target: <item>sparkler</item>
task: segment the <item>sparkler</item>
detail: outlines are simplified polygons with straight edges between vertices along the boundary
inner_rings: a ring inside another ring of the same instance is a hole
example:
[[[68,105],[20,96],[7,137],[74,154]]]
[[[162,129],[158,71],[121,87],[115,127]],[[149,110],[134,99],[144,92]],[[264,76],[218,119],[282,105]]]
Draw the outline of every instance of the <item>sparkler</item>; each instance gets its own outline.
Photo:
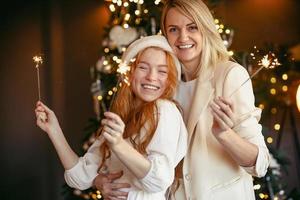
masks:
[[[246,80],[235,90],[229,95],[229,98],[233,96],[241,87],[256,75],[264,68],[268,69],[272,69],[282,64],[280,63],[279,63],[277,58],[276,58],[274,53],[270,54],[268,54],[263,57],[258,63],[261,67]]]
[[[37,77],[38,93],[38,100],[41,101],[40,83],[39,68],[40,64],[44,63],[43,62],[43,60],[41,56],[37,56],[37,55],[33,57],[33,60],[36,65],[35,66],[35,67],[37,71]],[[47,117],[45,113],[43,112],[44,113],[40,113],[38,117],[41,121],[45,122],[47,119]]]
[[[120,86],[122,81],[126,83],[124,84],[130,85],[128,75],[129,70],[130,72],[130,66],[125,62],[121,62],[118,66],[117,73],[121,74],[120,75],[120,76],[118,80],[116,87]],[[108,110],[110,111],[112,106],[115,99],[115,96],[117,91],[116,90],[113,94],[112,99],[110,103],[109,109]],[[96,132],[96,135],[99,135],[102,131],[102,127],[103,129],[102,125]],[[134,61],[133,59],[132,62]]]
[[[34,55],[33,60],[35,63],[36,64],[35,67],[37,71],[37,77],[38,93],[38,99],[40,102],[41,98],[40,85],[39,67],[39,65],[43,63],[43,60],[41,56],[35,56]]]

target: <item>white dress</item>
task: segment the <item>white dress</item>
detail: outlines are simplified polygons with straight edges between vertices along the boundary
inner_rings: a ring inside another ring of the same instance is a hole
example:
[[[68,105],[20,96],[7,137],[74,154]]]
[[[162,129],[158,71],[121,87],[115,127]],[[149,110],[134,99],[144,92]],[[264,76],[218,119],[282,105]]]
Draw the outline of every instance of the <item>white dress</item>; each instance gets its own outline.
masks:
[[[174,169],[186,154],[187,146],[187,131],[181,115],[175,104],[169,101],[163,100],[157,100],[158,114],[158,123],[157,128],[153,137],[146,149],[147,155],[145,155],[151,163],[151,169],[145,177],[141,179],[136,178],[112,152],[110,157],[106,162],[109,172],[111,173],[123,170],[124,174],[120,179],[115,180],[116,183],[129,183],[131,187],[122,190],[129,192],[127,200],[166,200],[165,194],[168,188],[172,183],[174,179]],[[91,187],[94,179],[97,175],[99,166],[102,158],[99,149],[100,146],[104,140],[104,138],[100,136],[89,149],[85,155],[79,159],[79,162],[72,168],[65,171],[65,179],[68,185],[71,187],[83,190]],[[128,141],[129,144],[132,144]]]

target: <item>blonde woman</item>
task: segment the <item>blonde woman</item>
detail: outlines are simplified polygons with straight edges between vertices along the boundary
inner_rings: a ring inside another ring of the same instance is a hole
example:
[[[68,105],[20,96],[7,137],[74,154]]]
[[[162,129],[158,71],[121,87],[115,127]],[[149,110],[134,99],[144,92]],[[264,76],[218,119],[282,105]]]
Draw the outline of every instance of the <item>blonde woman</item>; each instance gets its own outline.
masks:
[[[177,68],[179,63],[172,54],[172,50],[164,36],[149,36],[136,41],[128,48],[123,57],[123,62],[129,63],[133,58],[137,58],[130,67],[129,78],[130,85],[122,84],[113,104],[111,111],[104,113],[105,117],[102,121],[102,133],[97,139],[84,156],[79,158],[69,146],[54,114],[49,108],[40,102],[37,103],[36,113],[38,126],[47,133],[55,147],[65,170],[65,180],[69,186],[83,190],[91,187],[95,178],[100,173],[112,173],[106,178],[117,177],[119,171],[123,171],[123,176],[115,181],[114,185],[110,185],[113,189],[122,186],[122,189],[112,194],[103,193],[104,199],[157,200],[165,200],[168,188],[174,182],[175,168],[185,155],[187,147],[187,132],[181,114],[173,100],[174,93],[177,85]],[[47,121],[40,120],[41,115],[46,115]]]
[[[261,126],[258,122],[262,111],[255,107],[252,86],[250,80],[233,94],[233,93],[249,76],[246,70],[238,64],[229,60],[228,53],[214,23],[214,19],[206,5],[201,0],[169,0],[164,6],[161,21],[161,29],[182,65],[183,77],[177,92],[177,99],[183,108],[184,118],[189,134],[189,150],[184,160],[183,171],[184,192],[179,190],[177,195],[184,199],[209,200],[235,200],[246,199],[251,200],[255,199],[252,180],[252,176],[261,177],[265,175],[269,164],[269,154],[261,130]]]
[[[252,180],[252,176],[261,177],[265,175],[269,164],[269,154],[261,132],[262,128],[259,122],[261,110],[255,107],[252,86],[250,80],[235,93],[231,95],[249,76],[246,70],[237,63],[230,61],[229,55],[219,34],[215,27],[214,20],[207,6],[201,0],[167,0],[164,6],[161,19],[161,29],[182,65],[182,80],[180,81],[176,97],[183,109],[184,120],[187,126],[189,137],[189,147],[183,165],[182,179],[184,184],[176,191],[176,199],[209,200],[255,200]],[[106,186],[110,184],[100,184],[100,175],[95,182],[97,186]],[[113,190],[106,190],[110,193],[116,192]]]

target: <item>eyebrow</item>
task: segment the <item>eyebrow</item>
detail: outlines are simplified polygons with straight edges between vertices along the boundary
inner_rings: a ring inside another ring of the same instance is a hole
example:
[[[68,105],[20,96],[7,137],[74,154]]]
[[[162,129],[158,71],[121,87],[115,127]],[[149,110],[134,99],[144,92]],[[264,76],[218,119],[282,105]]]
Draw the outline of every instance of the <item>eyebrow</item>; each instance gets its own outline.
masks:
[[[140,63],[145,64],[150,66],[151,65],[147,62],[145,61],[141,61],[137,64],[142,64]],[[158,67],[168,67],[168,65],[166,64],[159,64]]]
[[[188,24],[185,26],[197,25],[195,24],[197,23],[193,22]],[[170,25],[167,27],[179,27],[176,25]]]

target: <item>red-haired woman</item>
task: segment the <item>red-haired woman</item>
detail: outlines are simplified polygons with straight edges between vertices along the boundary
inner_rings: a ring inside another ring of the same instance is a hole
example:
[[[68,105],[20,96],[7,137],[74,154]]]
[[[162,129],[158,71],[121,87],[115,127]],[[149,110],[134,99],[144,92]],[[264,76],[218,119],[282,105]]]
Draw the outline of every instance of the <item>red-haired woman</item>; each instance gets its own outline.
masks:
[[[136,41],[128,48],[123,57],[123,62],[128,63],[135,57],[129,73],[129,79],[130,85],[123,84],[118,92],[110,112],[104,113],[105,117],[102,121],[103,129],[102,133],[84,156],[79,158],[70,147],[65,138],[53,111],[40,102],[37,103],[36,113],[38,126],[47,133],[53,143],[65,169],[65,179],[69,186],[83,190],[92,186],[95,178],[99,173],[111,173],[123,171],[123,176],[115,181],[116,186],[123,183],[129,183],[131,188],[124,188],[109,196],[104,196],[105,199],[115,199],[123,197],[132,200],[165,200],[167,191],[174,181],[175,168],[185,155],[187,147],[187,132],[181,114],[173,100],[174,93],[177,87],[179,64],[166,40],[163,36],[149,36]],[[46,115],[46,120],[41,120],[40,115]]]

